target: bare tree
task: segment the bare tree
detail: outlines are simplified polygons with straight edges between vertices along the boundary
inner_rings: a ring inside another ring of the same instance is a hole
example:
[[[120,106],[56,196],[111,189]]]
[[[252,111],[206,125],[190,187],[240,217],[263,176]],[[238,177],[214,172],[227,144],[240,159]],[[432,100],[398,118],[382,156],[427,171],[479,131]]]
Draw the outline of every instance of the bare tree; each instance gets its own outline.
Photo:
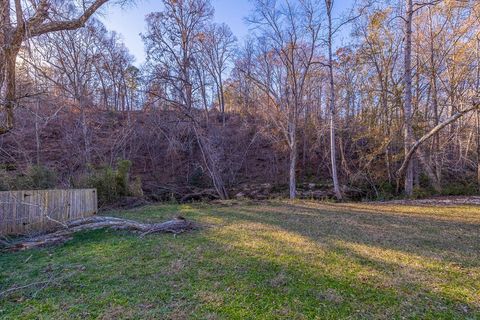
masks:
[[[0,135],[8,132],[14,128],[14,109],[20,98],[17,96],[16,87],[16,70],[15,65],[18,54],[23,43],[28,39],[41,35],[63,30],[73,30],[84,26],[88,19],[103,5],[110,0],[106,0],[82,1],[80,6],[83,10],[78,16],[70,17],[64,17],[58,14],[61,10],[62,3],[58,4],[50,0],[29,1],[27,5],[20,0],[15,0],[12,7],[12,1],[8,0],[2,0],[0,5],[0,109],[5,112],[6,118],[5,125],[0,126]],[[75,5],[70,0],[66,4]]]
[[[163,0],[164,11],[150,14],[147,18],[148,32],[144,36],[144,40],[147,46],[149,64],[154,71],[152,80],[165,84],[166,90],[157,94],[157,98],[163,100],[170,106],[176,109],[190,124],[197,141],[204,163],[211,178],[216,191],[222,199],[229,198],[219,169],[220,163],[219,155],[215,148],[213,138],[209,136],[207,127],[206,131],[199,123],[197,115],[200,109],[198,102],[198,96],[201,91],[196,78],[195,61],[201,58],[199,53],[200,43],[204,36],[205,27],[210,21],[213,15],[213,10],[208,0],[187,0],[183,1]]]
[[[212,77],[215,83],[222,119],[223,125],[225,125],[225,96],[224,83],[229,65],[232,61],[236,42],[236,39],[227,24],[212,24],[206,27],[204,34],[200,37],[201,49],[201,54],[206,62],[205,66]]]
[[[276,112],[267,109],[266,113],[279,128],[289,148],[289,194],[291,199],[296,198],[296,176],[298,152],[298,126],[300,114],[304,108],[307,79],[314,65],[315,56],[317,52],[321,22],[320,11],[317,1],[302,1],[298,4],[293,4],[288,1],[282,6],[273,1],[263,0],[256,0],[255,5],[255,13],[249,21],[260,30],[257,39],[257,45],[260,50],[257,54],[258,67],[250,68],[243,71],[264,93],[267,107],[273,107]]]

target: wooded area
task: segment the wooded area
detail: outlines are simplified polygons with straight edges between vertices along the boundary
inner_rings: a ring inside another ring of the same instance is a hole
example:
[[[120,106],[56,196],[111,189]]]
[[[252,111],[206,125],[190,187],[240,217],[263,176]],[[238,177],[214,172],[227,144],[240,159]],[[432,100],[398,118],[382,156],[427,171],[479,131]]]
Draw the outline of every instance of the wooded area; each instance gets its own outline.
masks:
[[[328,186],[331,196],[341,200],[353,192],[357,198],[382,199],[400,195],[417,196],[432,194],[478,194],[480,185],[480,3],[475,1],[435,0],[358,1],[350,10],[339,10],[333,0],[274,1],[270,0],[253,0],[254,10],[247,19],[252,31],[247,40],[240,44],[227,25],[213,22],[214,9],[209,0],[162,0],[158,11],[146,16],[147,28],[142,35],[147,54],[147,62],[139,67],[118,35],[91,16],[105,4],[126,5],[126,1],[75,1],[16,0],[0,2],[0,190],[59,187],[96,187],[120,195],[145,194],[161,200],[207,194],[222,199],[245,193],[242,186],[270,183],[270,188],[285,190],[290,198],[303,197],[304,184]],[[120,159],[129,161],[128,170],[117,168]]]

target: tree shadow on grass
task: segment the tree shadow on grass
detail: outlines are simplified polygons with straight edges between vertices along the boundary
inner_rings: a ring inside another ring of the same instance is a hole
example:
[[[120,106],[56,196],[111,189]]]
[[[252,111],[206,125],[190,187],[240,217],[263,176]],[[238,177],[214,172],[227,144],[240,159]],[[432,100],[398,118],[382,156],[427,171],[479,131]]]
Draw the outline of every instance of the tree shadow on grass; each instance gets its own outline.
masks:
[[[365,266],[365,270],[357,269],[357,280],[367,286],[373,282],[378,287],[392,288],[398,292],[398,298],[404,300],[407,309],[416,304],[421,308],[431,304],[431,311],[425,310],[421,313],[424,318],[433,310],[444,315],[451,312],[461,319],[470,316],[480,316],[480,276],[479,272],[480,260],[480,224],[470,221],[447,220],[419,214],[413,215],[398,213],[379,213],[372,210],[357,209],[349,207],[345,210],[336,210],[336,205],[319,208],[313,208],[302,205],[292,205],[275,207],[243,207],[222,209],[221,214],[229,217],[232,226],[245,223],[247,228],[256,226],[251,223],[262,225],[258,241],[274,242],[282,232],[291,240],[293,234],[313,242],[321,249],[338,254],[355,266]],[[277,235],[265,238],[266,225]],[[278,246],[278,250],[286,251],[289,243],[284,242]],[[379,274],[373,277],[368,271]],[[312,255],[311,259],[323,259]]]
[[[402,280],[400,285],[392,281],[384,281],[395,275],[395,266],[387,263],[374,261],[360,255],[348,254],[345,248],[321,247],[318,251],[309,249],[307,253],[301,249],[301,238],[291,242],[293,235],[283,237],[273,230],[271,235],[258,234],[254,239],[247,240],[241,236],[222,235],[216,234],[210,239],[215,243],[212,247],[224,246],[228,255],[216,259],[223,285],[234,288],[219,308],[221,312],[231,308],[241,308],[240,300],[246,301],[251,309],[263,310],[267,307],[264,300],[269,301],[285,312],[292,318],[301,314],[312,320],[315,315],[323,319],[338,319],[342,318],[371,319],[417,318],[448,319],[462,318],[475,315],[478,310],[460,297],[445,295],[426,287],[414,277]],[[264,313],[258,319],[268,319]],[[310,247],[310,243],[305,239],[305,245]],[[252,223],[244,225],[252,228]],[[251,240],[257,243],[252,245]],[[405,272],[410,272],[406,267]]]
[[[258,207],[223,208],[217,212],[234,220],[254,221],[274,226],[306,236],[320,243],[333,240],[341,240],[392,249],[436,259],[441,259],[446,262],[457,263],[467,266],[480,266],[480,219],[476,222],[440,219],[427,215],[380,212],[373,210],[359,209],[334,205],[326,205],[319,208],[314,208],[299,204],[266,208]]]

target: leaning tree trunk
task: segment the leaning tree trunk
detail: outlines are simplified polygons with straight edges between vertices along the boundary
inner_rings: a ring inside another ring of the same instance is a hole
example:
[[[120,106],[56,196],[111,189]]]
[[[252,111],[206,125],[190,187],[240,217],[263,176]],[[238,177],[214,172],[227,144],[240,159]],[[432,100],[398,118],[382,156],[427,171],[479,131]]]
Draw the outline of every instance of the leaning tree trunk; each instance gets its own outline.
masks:
[[[214,157],[215,156],[214,151],[207,140],[202,135],[196,125],[197,124],[193,124],[193,127],[197,142],[200,149],[201,154],[210,176],[215,189],[220,199],[225,200],[229,198],[223,179],[218,169],[218,163]]]
[[[464,110],[457,112],[435,127],[415,142],[406,154],[405,158],[401,166],[398,170],[396,175],[397,177],[397,190],[399,190],[400,184],[401,179],[405,174],[409,165],[412,161],[413,156],[417,153],[419,148],[427,141],[433,137],[437,134],[443,129],[449,125],[453,123],[462,117],[466,114],[474,110],[480,110],[480,101],[476,98],[472,101],[472,105],[468,108]]]

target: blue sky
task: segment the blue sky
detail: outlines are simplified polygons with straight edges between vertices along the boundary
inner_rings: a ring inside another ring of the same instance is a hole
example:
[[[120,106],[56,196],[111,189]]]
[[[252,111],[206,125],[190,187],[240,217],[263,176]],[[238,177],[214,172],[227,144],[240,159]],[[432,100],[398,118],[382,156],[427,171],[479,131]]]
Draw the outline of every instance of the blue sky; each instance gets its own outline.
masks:
[[[114,30],[121,34],[125,43],[131,52],[136,58],[136,65],[141,63],[145,60],[144,46],[139,34],[145,31],[145,16],[151,12],[157,12],[161,10],[160,0],[140,0],[135,6],[131,6],[127,8],[121,8],[112,6],[108,6],[103,12],[101,19],[105,24],[109,30]],[[215,9],[215,20],[218,22],[223,22],[229,25],[233,32],[241,43],[249,31],[248,26],[244,23],[244,18],[250,14],[252,10],[252,6],[249,0],[211,0],[212,4]],[[353,0],[337,0],[335,4],[339,11],[350,7]]]

